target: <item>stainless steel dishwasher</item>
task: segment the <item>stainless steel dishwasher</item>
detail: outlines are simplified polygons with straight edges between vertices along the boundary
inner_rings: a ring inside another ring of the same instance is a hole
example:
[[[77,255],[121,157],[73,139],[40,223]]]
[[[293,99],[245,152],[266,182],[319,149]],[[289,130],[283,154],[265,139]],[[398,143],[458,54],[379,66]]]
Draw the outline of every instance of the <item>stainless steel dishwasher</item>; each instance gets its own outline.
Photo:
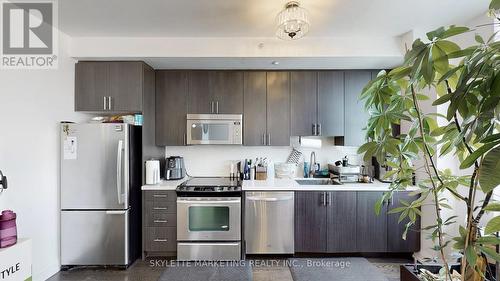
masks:
[[[294,192],[246,192],[245,199],[245,230],[246,254],[294,254]]]

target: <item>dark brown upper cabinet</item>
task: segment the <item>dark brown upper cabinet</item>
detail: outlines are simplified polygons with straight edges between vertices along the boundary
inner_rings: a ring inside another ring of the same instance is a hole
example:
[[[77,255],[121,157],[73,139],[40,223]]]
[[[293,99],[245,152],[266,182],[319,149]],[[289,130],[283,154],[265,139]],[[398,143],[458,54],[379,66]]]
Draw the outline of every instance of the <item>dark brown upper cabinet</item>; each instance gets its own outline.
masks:
[[[144,75],[144,71],[147,66],[142,62],[119,62],[81,61],[75,65],[75,111],[102,112],[142,112],[143,108]]]
[[[243,72],[239,71],[189,71],[188,104],[188,113],[193,114],[243,114]]]
[[[267,133],[267,91],[266,72],[252,71],[244,73],[244,86],[243,131],[244,129],[243,138],[243,144],[246,146],[263,146],[265,136]]]
[[[108,111],[107,101],[109,94],[109,81],[108,77],[109,73],[109,66],[107,63],[97,62],[78,62],[75,66],[75,111]]]
[[[344,71],[294,71],[291,75],[291,134],[295,136],[344,136]]]
[[[287,146],[290,144],[289,121],[289,76],[288,72],[272,72],[250,71],[244,73],[244,145],[249,146],[261,146],[265,145],[280,146]]]
[[[344,71],[320,71],[318,74],[318,97],[317,134],[323,136],[344,136]]]
[[[291,134],[294,136],[307,136],[316,135],[317,113],[317,83],[318,73],[314,71],[293,71],[291,75]]]
[[[290,72],[267,72],[267,112],[263,111],[262,114],[267,114],[267,135],[264,140],[266,145],[275,146],[290,146]]]
[[[363,101],[359,100],[360,95],[364,87],[369,83],[373,76],[374,71],[366,70],[356,70],[352,71],[345,71],[345,122],[344,145],[349,146],[360,146],[365,143],[365,139],[366,131],[363,129],[366,127],[369,116],[368,112],[364,109],[364,105]]]
[[[211,88],[213,99],[215,103],[215,113],[220,114],[243,114],[243,71],[215,71],[211,73]]]
[[[186,137],[186,117],[187,111],[188,73],[185,71],[174,71],[162,70],[156,72],[156,145],[161,146],[180,146],[185,145]]]
[[[214,105],[210,88],[210,71],[193,71],[188,73],[188,85],[187,112],[190,114],[207,114],[214,113]]]
[[[134,112],[141,112],[143,107],[142,102],[144,82],[143,81],[143,63],[139,62],[109,62],[109,93],[111,97],[111,107],[113,111],[125,112],[129,111]]]

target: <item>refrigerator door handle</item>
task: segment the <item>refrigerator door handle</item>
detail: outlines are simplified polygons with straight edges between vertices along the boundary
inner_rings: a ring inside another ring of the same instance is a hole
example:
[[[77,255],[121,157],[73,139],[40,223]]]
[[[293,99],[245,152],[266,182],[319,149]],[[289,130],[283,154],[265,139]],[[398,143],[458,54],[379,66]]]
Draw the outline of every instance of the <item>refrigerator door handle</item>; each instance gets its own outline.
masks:
[[[119,204],[123,204],[122,199],[122,194],[121,190],[122,184],[122,162],[123,140],[119,140],[118,142],[117,157],[117,172],[116,177],[117,187],[116,185],[117,190],[118,202]]]

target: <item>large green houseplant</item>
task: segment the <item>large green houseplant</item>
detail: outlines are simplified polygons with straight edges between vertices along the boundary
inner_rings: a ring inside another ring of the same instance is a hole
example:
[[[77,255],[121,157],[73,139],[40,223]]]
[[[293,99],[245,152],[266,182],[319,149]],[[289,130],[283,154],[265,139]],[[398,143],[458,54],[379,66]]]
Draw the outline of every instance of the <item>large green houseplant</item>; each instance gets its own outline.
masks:
[[[492,200],[492,194],[500,182],[500,42],[494,42],[494,38],[475,37],[477,44],[463,49],[453,42],[453,36],[472,31],[465,27],[451,26],[446,28],[442,27],[426,34],[425,40],[417,39],[406,53],[403,65],[389,72],[383,71],[363,89],[361,96],[370,115],[367,127],[367,142],[358,149],[368,162],[374,156],[380,162],[393,168],[386,176],[395,178],[388,191],[376,206],[376,211],[380,212],[381,206],[394,192],[407,189],[411,185],[414,172],[422,171],[425,177],[417,181],[419,198],[412,202],[400,202],[404,205],[389,212],[400,213],[400,221],[406,221],[407,230],[414,225],[421,212],[420,207],[432,198],[436,219],[435,224],[423,227],[432,233],[432,238],[443,261],[447,280],[452,279],[444,249],[450,243],[463,254],[462,265],[462,280],[483,280],[488,258],[500,261],[500,255],[493,249],[500,241],[494,234],[500,230],[500,216],[493,217],[482,230],[478,227],[485,212],[500,211],[500,203]],[[461,202],[459,206],[467,216],[467,221],[459,226],[459,237],[450,237],[442,230],[445,226],[458,223],[455,216],[443,217],[443,208],[450,208],[446,196],[453,196]],[[460,160],[460,169],[472,169],[470,175],[455,175],[449,170],[440,170],[436,164],[437,158],[453,153]],[[422,102],[431,99],[432,106],[447,105],[446,114],[427,113],[422,110]],[[392,125],[407,122],[409,130],[397,136],[392,135]],[[490,7],[494,12],[500,10],[500,0],[493,0]],[[442,118],[446,125],[438,126],[436,118]],[[485,200],[477,200],[479,192],[485,193]],[[423,159],[424,164],[420,166],[415,165],[416,159]]]

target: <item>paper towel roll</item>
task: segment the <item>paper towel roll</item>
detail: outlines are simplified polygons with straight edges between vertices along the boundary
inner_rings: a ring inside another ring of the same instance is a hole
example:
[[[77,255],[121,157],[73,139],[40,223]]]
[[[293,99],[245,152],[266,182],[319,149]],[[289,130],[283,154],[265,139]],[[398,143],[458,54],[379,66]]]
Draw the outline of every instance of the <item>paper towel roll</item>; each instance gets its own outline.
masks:
[[[147,161],[146,162],[146,184],[156,184],[160,182],[160,164],[159,160],[149,160]]]
[[[317,138],[309,138],[301,137],[300,139],[300,143],[301,147],[308,148],[317,148],[317,149],[321,148],[322,144],[322,140]]]

